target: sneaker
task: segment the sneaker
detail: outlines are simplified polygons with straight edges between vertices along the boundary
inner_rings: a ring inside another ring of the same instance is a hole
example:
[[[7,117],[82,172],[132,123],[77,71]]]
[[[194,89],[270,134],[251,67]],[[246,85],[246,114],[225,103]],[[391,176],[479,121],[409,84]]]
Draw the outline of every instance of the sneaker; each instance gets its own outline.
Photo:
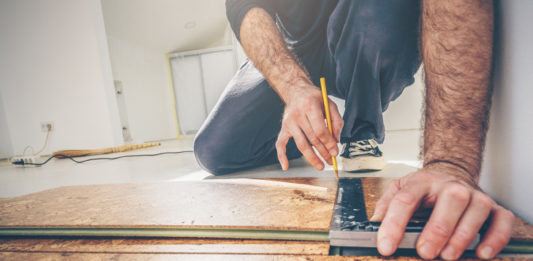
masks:
[[[368,139],[354,142],[344,143],[343,146],[343,151],[341,155],[343,170],[349,172],[372,171],[382,170],[386,166],[386,161],[383,156],[383,154],[380,150],[377,142],[373,139]]]

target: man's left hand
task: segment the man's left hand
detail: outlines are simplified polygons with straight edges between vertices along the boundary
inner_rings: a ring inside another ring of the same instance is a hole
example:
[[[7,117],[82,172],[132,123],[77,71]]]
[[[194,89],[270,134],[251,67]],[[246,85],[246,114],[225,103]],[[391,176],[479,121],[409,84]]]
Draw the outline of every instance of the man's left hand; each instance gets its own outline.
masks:
[[[396,250],[402,239],[407,224],[416,210],[420,207],[433,209],[428,221],[417,242],[416,248],[419,255],[426,259],[433,259],[440,255],[443,259],[450,260],[458,259],[474,238],[486,220],[491,217],[490,224],[483,238],[476,251],[478,257],[484,259],[492,258],[504,248],[510,239],[514,219],[514,215],[509,211],[495,203],[490,197],[477,188],[473,182],[451,172],[449,168],[432,168],[418,171],[405,176],[391,184],[377,204],[372,221],[383,220],[378,233],[378,249],[381,254],[387,256],[392,255]]]

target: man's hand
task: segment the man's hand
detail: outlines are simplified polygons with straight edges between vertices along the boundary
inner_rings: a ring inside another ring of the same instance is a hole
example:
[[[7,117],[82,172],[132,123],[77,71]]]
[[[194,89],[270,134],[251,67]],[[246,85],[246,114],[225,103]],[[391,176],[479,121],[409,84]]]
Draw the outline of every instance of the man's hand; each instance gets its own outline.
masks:
[[[488,196],[481,191],[469,180],[455,174],[449,169],[430,168],[418,171],[406,176],[391,184],[377,204],[372,220],[383,220],[378,233],[378,249],[381,254],[387,256],[394,253],[402,239],[407,223],[417,208],[433,208],[431,215],[417,242],[417,252],[422,258],[433,259],[440,255],[442,259],[451,260],[459,258],[488,218],[491,217],[488,229],[476,250],[477,256],[484,259],[492,258],[505,247],[510,239],[514,216],[511,212],[498,205]]]
[[[334,135],[330,134],[325,124],[323,101],[320,88],[314,86],[304,68],[300,66],[296,60],[287,48],[271,16],[264,10],[260,8],[251,8],[243,19],[240,30],[241,42],[245,52],[264,76],[286,105],[281,129],[276,145],[278,158],[283,169],[287,169],[289,165],[286,153],[286,146],[290,138],[294,138],[296,145],[308,161],[316,168],[320,170],[325,166],[317,156],[311,146],[315,147],[324,159],[331,165],[331,156],[336,156],[338,152],[337,144],[343,124],[342,119],[334,102],[329,103],[332,120],[333,131]]]
[[[434,258],[439,255],[445,259],[457,259],[472,240],[487,218],[491,216],[490,226],[477,250],[477,255],[481,258],[492,258],[508,243],[514,219],[512,213],[504,209],[479,190],[476,185],[479,178],[482,154],[488,122],[489,101],[491,93],[489,88],[492,56],[493,4],[491,0],[465,0],[431,1],[422,1],[422,52],[426,79],[426,95],[424,129],[424,168],[401,179],[390,187],[377,206],[374,219],[383,221],[378,234],[378,250],[384,255],[390,255],[395,251],[403,235],[407,222],[418,207],[434,207],[431,215],[417,242],[417,250],[422,258]]]
[[[331,165],[331,157],[338,155],[338,149],[337,144],[340,139],[340,133],[343,126],[343,121],[335,104],[330,100],[329,104],[332,122],[333,135],[330,134],[325,124],[323,98],[320,90],[316,87],[312,85],[292,86],[291,94],[286,101],[286,106],[282,122],[282,126],[276,144],[277,153],[280,164],[284,170],[288,169],[289,163],[286,154],[286,146],[290,138],[293,138],[298,148],[313,167],[319,170],[324,168],[323,162],[317,156],[311,145],[315,147],[324,160]]]

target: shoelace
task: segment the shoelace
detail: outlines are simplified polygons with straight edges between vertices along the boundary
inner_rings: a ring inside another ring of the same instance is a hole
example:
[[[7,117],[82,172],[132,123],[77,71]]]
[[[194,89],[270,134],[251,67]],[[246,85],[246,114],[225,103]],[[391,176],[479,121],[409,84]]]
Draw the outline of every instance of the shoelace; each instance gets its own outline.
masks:
[[[355,156],[369,154],[376,154],[377,152],[377,143],[373,140],[361,140],[363,141],[351,142],[350,141],[348,149],[350,157],[351,156]]]

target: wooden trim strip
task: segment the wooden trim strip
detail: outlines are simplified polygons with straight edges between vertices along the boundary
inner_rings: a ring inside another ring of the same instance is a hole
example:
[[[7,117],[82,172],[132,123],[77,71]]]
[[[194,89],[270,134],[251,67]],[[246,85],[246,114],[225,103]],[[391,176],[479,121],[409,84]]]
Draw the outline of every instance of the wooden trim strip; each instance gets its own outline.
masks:
[[[123,227],[93,228],[95,227],[88,228],[78,227],[74,228],[58,227],[0,227],[0,237],[5,236],[21,236],[25,237],[36,236],[56,236],[79,237],[163,237],[196,238],[219,238],[242,239],[258,239],[281,240],[327,241],[329,240],[327,231],[286,230],[239,229],[207,228],[173,228],[169,227],[155,228],[127,228]]]

